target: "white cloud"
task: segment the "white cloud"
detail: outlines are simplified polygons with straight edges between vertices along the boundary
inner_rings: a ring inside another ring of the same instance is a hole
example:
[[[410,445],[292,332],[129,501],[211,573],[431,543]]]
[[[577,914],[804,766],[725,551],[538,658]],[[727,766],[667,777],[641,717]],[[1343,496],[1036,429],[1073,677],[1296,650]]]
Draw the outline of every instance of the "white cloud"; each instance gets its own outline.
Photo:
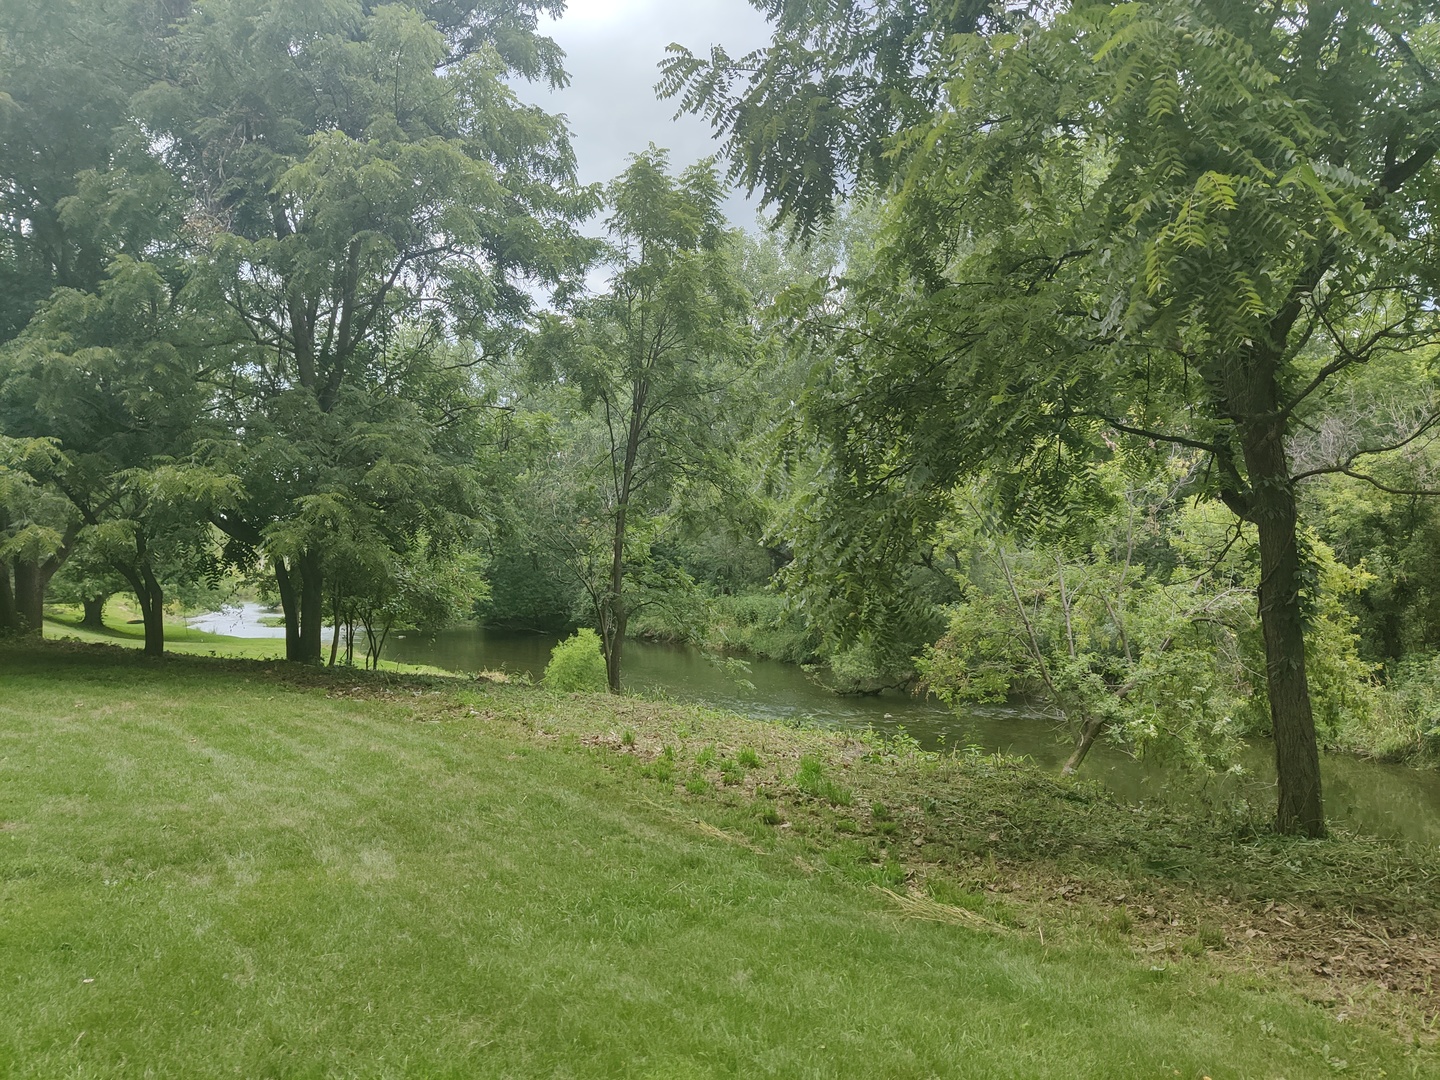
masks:
[[[629,156],[652,143],[670,149],[672,163],[680,168],[719,150],[704,119],[688,116],[674,120],[675,102],[657,100],[653,88],[659,77],[658,65],[672,41],[703,55],[716,43],[738,56],[768,41],[767,21],[743,0],[572,0],[564,17],[541,28],[566,50],[571,86],[552,93],[536,87],[519,88],[522,95],[550,111],[564,113],[570,121],[583,182],[604,182],[622,172]],[[733,223],[747,227],[754,223],[755,205],[735,194],[726,206]]]
[[[563,21],[569,28],[590,27],[629,20],[644,15],[648,10],[657,6],[653,0],[568,0]]]

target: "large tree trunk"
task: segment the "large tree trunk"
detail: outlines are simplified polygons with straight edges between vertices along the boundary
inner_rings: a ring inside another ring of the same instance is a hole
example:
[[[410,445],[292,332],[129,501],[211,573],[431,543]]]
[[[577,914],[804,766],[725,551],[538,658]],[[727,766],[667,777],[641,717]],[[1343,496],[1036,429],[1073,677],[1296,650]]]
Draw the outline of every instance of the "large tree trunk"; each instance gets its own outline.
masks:
[[[84,613],[80,624],[87,628],[95,630],[104,630],[103,612],[108,596],[82,597],[82,605]]]
[[[111,564],[129,585],[141,610],[144,633],[144,655],[160,657],[164,654],[163,608],[164,604],[163,590],[148,565],[142,561],[134,565]]]
[[[1249,479],[1250,517],[1257,525],[1261,560],[1259,607],[1266,657],[1266,672],[1276,758],[1278,801],[1275,825],[1278,832],[1319,837],[1325,834],[1318,749],[1306,671],[1304,624],[1301,599],[1302,565],[1297,536],[1297,507],[1284,444],[1285,422],[1273,409],[1242,428],[1242,445]]]
[[[145,638],[144,651],[146,655],[158,657],[164,655],[164,629],[163,620],[164,602],[163,589],[156,580],[149,566],[144,564],[140,569],[140,576],[144,594],[139,597],[141,604]]]
[[[21,629],[12,580],[12,569],[9,561],[0,561],[0,636],[19,633]]]
[[[274,568],[285,624],[287,661],[318,664],[322,662],[322,635],[324,607],[323,580],[318,555],[307,553],[290,563],[281,558],[275,561]]]
[[[46,571],[47,564],[40,564],[24,560],[17,560],[14,564],[14,602],[17,610],[20,633],[38,636],[43,634],[44,599],[49,580],[55,570]]]
[[[322,661],[322,646],[324,607],[323,576],[319,555],[308,551],[299,561],[301,574],[300,587],[300,661],[319,665]]]
[[[285,625],[286,647],[286,661],[298,661],[302,659],[300,644],[300,609],[297,584],[288,565],[283,558],[277,558],[274,563],[274,571]]]

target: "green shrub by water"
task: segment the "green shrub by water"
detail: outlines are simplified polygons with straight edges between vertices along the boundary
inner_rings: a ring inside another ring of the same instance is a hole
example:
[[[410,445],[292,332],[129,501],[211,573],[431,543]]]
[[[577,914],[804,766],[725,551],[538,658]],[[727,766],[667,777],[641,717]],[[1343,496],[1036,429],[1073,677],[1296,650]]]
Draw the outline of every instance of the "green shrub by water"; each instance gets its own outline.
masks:
[[[664,609],[654,608],[639,612],[631,619],[630,635],[651,640],[689,643],[702,648],[724,652],[739,652],[753,657],[798,664],[819,659],[820,635],[808,627],[802,614],[787,603],[783,596],[767,589],[754,589],[708,596],[696,589],[680,602],[671,597]]]
[[[598,635],[593,629],[581,628],[573,636],[558,643],[554,648],[544,672],[543,681],[546,688],[561,692],[604,692],[608,686],[606,669]]]

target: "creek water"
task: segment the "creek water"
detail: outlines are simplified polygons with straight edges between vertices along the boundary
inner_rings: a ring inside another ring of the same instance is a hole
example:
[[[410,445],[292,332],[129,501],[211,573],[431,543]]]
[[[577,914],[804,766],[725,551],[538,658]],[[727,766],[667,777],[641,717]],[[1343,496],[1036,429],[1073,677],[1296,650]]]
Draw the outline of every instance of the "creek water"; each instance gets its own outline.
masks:
[[[758,719],[803,722],[854,730],[905,731],[927,749],[972,747],[1027,757],[1042,767],[1058,771],[1072,748],[1055,724],[1034,710],[1012,705],[971,707],[957,713],[935,700],[889,691],[876,696],[840,697],[795,666],[764,660],[746,660],[747,671],[735,672],[695,648],[634,641],[626,643],[624,680],[627,691],[716,706]],[[1368,835],[1403,839],[1440,849],[1440,772],[1328,754],[1322,762],[1327,812],[1334,822]],[[386,658],[465,672],[503,670],[540,678],[556,637],[497,631],[469,627],[452,629],[433,635],[406,634],[387,643]],[[1194,786],[1164,766],[1138,761],[1112,747],[1099,742],[1083,764],[1081,775],[1101,782],[1126,799],[1173,802],[1196,797]],[[1273,802],[1273,769],[1270,744],[1262,741],[1248,748],[1241,761],[1243,776],[1221,780],[1228,791],[1241,791],[1259,807]]]

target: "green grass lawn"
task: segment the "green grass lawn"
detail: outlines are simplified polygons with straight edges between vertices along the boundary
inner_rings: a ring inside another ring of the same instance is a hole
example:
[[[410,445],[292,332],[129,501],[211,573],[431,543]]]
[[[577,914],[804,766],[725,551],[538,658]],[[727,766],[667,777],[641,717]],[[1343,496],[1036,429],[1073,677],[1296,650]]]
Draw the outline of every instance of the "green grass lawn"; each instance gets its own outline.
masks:
[[[132,608],[114,597],[106,607],[103,631],[81,625],[81,610],[77,607],[54,606],[48,610],[43,635],[49,640],[112,645],[140,649],[144,647],[144,630]],[[285,654],[284,637],[258,638],[221,635],[190,628],[182,615],[166,616],[165,629],[165,648],[168,653],[185,656],[207,656],[237,659],[268,660],[283,659]],[[395,672],[441,674],[443,670],[432,666],[405,664],[382,659],[381,669]]]
[[[1433,1050],[1307,1002],[1289,983],[1196,959],[1146,956],[1125,942],[1055,924],[1048,939],[1023,927],[915,918],[872,884],[904,885],[880,864],[871,881],[827,856],[777,792],[740,784],[723,799],[645,750],[647,742],[706,722],[697,711],[558,697],[525,688],[311,677],[290,680],[267,666],[174,659],[155,663],[118,650],[30,646],[0,650],[0,1073],[16,1077],[1086,1077],[1285,1078],[1439,1076]],[[767,764],[811,737],[734,719],[730,728]]]

